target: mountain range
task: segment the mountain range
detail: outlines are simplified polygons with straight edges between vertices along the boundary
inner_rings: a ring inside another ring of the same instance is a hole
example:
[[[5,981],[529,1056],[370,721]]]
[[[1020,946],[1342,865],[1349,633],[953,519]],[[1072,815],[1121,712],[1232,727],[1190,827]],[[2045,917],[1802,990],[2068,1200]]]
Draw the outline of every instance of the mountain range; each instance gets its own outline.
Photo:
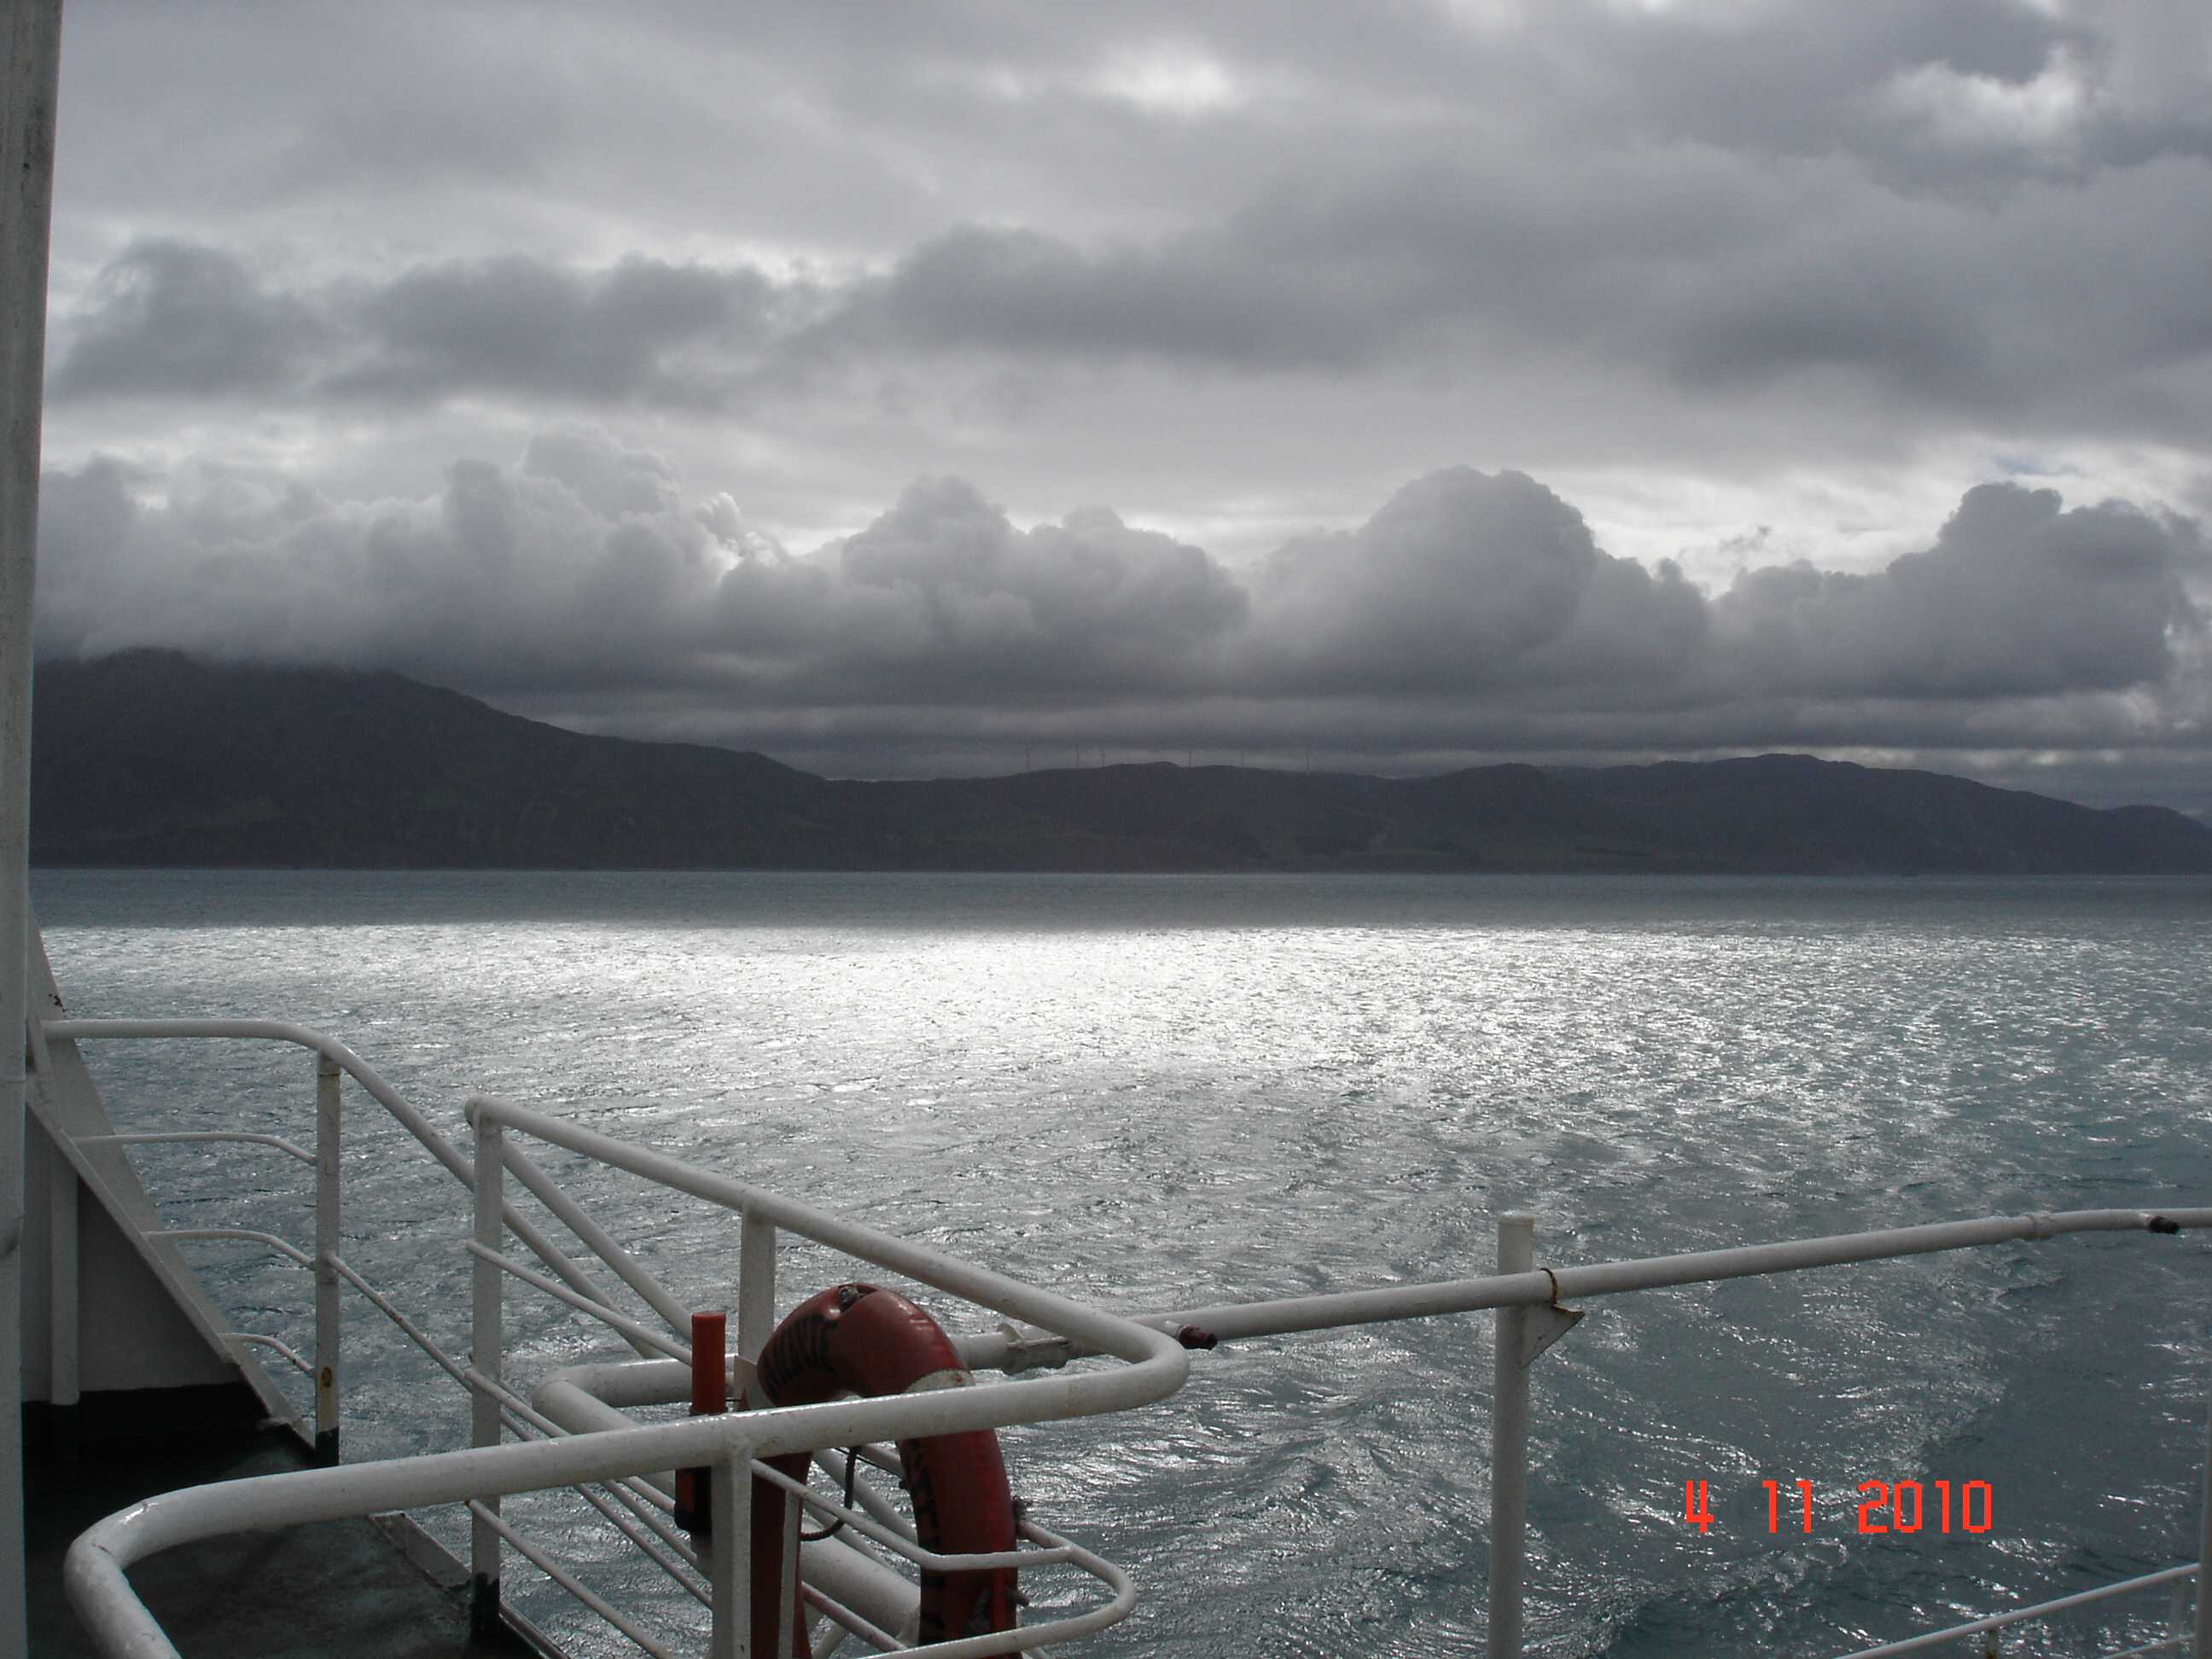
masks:
[[[2162,806],[2100,810],[1929,772],[1871,769],[1796,755],[1607,768],[1480,767],[1418,780],[1161,763],[1055,769],[988,778],[894,782],[825,780],[754,753],[572,733],[391,673],[202,663],[167,651],[40,665],[34,701],[32,858],[40,865],[315,867],[716,868],[1153,871],[1436,871],[2049,874],[2212,872],[2212,827]]]

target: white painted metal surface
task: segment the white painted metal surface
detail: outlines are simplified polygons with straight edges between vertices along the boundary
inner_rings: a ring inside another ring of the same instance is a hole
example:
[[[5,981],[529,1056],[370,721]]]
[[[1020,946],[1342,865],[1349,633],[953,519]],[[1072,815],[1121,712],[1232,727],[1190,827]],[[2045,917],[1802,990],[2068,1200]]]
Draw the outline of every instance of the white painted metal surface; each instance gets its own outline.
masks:
[[[497,1262],[504,1239],[501,1127],[488,1118],[476,1123],[472,1244],[476,1255],[471,1279],[472,1306],[471,1366],[472,1374],[497,1388],[502,1377],[504,1294]],[[501,1546],[498,1495],[487,1493],[471,1509],[471,1563],[473,1625],[481,1632],[496,1622],[500,1595]],[[498,1448],[503,1434],[498,1399],[489,1387],[474,1389],[471,1410],[471,1445],[482,1449]]]
[[[50,1314],[48,1401],[55,1408],[76,1407],[82,1396],[81,1347],[78,1309],[81,1302],[78,1203],[80,1182],[70,1164],[46,1142],[48,1151],[45,1160],[48,1209],[49,1264],[48,1297]]]
[[[2193,1650],[2199,1659],[2212,1659],[2212,1408],[2208,1408],[2207,1447],[2201,1491],[2198,1574]]]
[[[10,0],[5,13],[4,112],[0,112],[0,1659],[20,1659],[26,1648],[21,1418],[21,1252],[25,1212],[23,1183],[29,927],[28,867],[33,625],[47,272],[61,12],[60,0]]]
[[[331,1057],[319,1053],[315,1058],[316,1123],[316,1179],[314,1275],[315,1282],[315,1451],[323,1462],[336,1462],[340,1455],[339,1380],[343,1369],[343,1323],[339,1270],[342,1188],[342,1132],[341,1069]]]
[[[1525,1353],[1528,1310],[1513,1304],[1497,1310],[1493,1347],[1493,1398],[1492,1419],[1492,1468],[1491,1587],[1486,1644],[1491,1659],[1520,1654],[1522,1648],[1529,1401],[1528,1362]],[[1534,1216],[1524,1212],[1509,1212],[1498,1218],[1496,1266],[1500,1277],[1525,1274],[1534,1262]]]

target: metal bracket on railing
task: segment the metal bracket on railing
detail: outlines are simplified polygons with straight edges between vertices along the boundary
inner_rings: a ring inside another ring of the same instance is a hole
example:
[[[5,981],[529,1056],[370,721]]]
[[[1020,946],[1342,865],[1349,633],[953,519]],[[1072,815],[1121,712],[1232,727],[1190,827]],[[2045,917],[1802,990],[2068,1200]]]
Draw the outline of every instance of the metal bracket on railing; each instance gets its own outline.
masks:
[[[1050,1370],[1063,1368],[1069,1360],[1072,1347],[1067,1339],[1053,1332],[1027,1329],[1012,1322],[1001,1322],[997,1330],[1006,1344],[1006,1355],[1001,1368],[1008,1376],[1034,1370]]]
[[[1555,1304],[1548,1306],[1532,1306],[1528,1309],[1522,1346],[1521,1363],[1524,1369],[1553,1345],[1584,1317],[1584,1310],[1565,1308]]]
[[[1583,1310],[1565,1307],[1559,1303],[1557,1277],[1548,1269],[1540,1269],[1552,1283],[1553,1297],[1549,1305],[1539,1306],[1532,1305],[1527,1308],[1521,1348],[1521,1363],[1524,1370],[1560,1339],[1585,1316]]]

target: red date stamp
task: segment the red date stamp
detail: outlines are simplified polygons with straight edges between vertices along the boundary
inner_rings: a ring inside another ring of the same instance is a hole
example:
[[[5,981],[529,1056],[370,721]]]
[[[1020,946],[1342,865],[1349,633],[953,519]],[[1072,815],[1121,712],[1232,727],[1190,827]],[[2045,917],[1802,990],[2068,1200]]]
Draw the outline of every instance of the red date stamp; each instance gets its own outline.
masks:
[[[1984,1534],[1994,1525],[1994,1492],[1990,1482],[1977,1480],[1955,1484],[1948,1480],[1890,1481],[1868,1479],[1856,1486],[1856,1532],[1861,1534]],[[1769,1479],[1762,1482],[1766,1499],[1766,1529],[1771,1534],[1790,1530],[1808,1534],[1815,1531],[1815,1490],[1813,1481],[1802,1479],[1784,1482]],[[1705,1534],[1716,1522],[1708,1480],[1685,1481],[1684,1521]],[[1849,1498],[1843,1501],[1846,1517],[1852,1505]]]

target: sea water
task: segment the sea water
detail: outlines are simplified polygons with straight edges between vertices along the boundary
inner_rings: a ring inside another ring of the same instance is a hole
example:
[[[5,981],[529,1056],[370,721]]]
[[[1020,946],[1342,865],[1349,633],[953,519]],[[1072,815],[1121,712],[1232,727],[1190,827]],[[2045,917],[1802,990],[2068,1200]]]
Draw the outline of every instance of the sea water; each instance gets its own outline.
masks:
[[[2004,1212],[2212,1203],[2212,883],[2201,881],[41,872],[33,898],[72,1014],[283,1017],[336,1033],[458,1139],[464,1095],[497,1092],[1111,1307],[1141,1311],[1487,1272],[1500,1210],[1535,1210],[1541,1263],[1586,1263]],[[1533,1371],[1528,1651],[1556,1656],[1827,1654],[2191,1559],[2212,1362],[2206,1241],[2132,1234],[2087,1237],[1600,1300]],[[1131,1569],[1144,1595],[1130,1621],[1085,1650],[1137,1655],[1479,1652],[1487,1581],[1489,1316],[1473,1316],[1234,1344],[1196,1358],[1183,1393],[1139,1414],[1007,1433],[1013,1482],[1040,1518]],[[459,1352],[466,1350],[466,1210],[459,1188],[349,1086],[346,1254]],[[122,1127],[238,1126],[310,1135],[312,1060],[272,1044],[87,1046]],[[348,1314],[349,1458],[464,1444],[466,1407],[368,1309]],[[144,1167],[175,1224],[261,1226],[307,1238],[305,1171],[255,1152],[195,1146],[149,1152]],[[634,1182],[578,1175],[578,1188],[688,1301],[731,1302],[734,1226]],[[307,1343],[307,1287],[296,1269],[214,1244],[200,1253],[237,1323]],[[2096,1653],[2160,1633],[2171,1609],[2157,1593],[2008,1637],[2007,1653]],[[515,1293],[509,1311],[521,1371],[610,1351],[603,1334]],[[622,1553],[565,1510],[522,1505],[567,1553],[623,1576]],[[589,1651],[617,1650],[518,1565],[515,1594]],[[787,1303],[854,1270],[797,1249],[781,1268]],[[1910,1481],[1927,1508],[1916,1533],[1868,1496]],[[1983,1506],[1939,1525],[1937,1482]]]

